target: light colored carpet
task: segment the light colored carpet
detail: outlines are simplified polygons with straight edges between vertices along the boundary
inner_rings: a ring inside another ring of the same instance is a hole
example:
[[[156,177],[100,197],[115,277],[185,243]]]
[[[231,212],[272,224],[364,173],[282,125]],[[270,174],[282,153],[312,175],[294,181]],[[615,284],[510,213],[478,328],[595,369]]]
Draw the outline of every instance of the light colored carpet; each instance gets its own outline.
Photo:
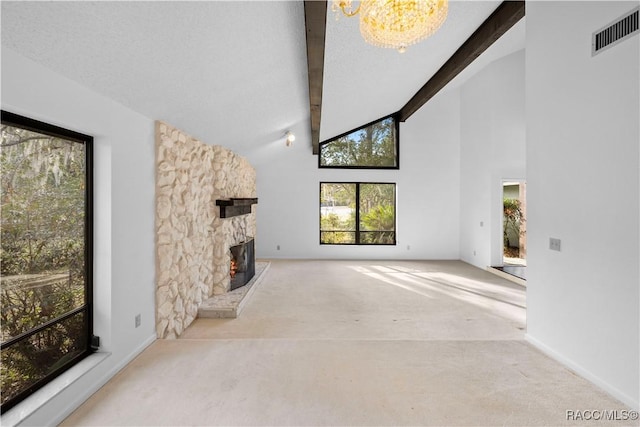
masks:
[[[66,425],[184,425],[341,426],[345,425],[524,426],[632,425],[628,421],[567,421],[567,411],[604,410],[627,410],[624,405],[524,342],[525,312],[525,290],[515,284],[460,262],[374,261],[273,261],[264,279],[238,319],[198,319],[177,341],[158,340],[62,423]]]

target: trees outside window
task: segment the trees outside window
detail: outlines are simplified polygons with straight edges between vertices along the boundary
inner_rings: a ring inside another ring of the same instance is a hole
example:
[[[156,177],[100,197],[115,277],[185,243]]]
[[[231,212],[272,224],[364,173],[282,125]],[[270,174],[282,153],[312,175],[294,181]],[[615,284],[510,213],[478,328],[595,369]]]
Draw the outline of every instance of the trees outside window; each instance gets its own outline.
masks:
[[[395,225],[396,221],[395,214],[396,199],[394,183],[320,183],[320,244],[390,245],[396,245]]]
[[[91,350],[92,322],[91,272],[92,268],[91,209],[91,137],[56,127],[3,111],[0,142],[1,220],[0,262],[1,399],[1,408],[4,412],[89,354]]]
[[[398,155],[399,147],[399,128],[398,123],[394,116],[389,116],[382,119],[341,135],[330,140],[321,143],[319,151],[319,168],[349,168],[372,169],[398,169],[399,165]]]

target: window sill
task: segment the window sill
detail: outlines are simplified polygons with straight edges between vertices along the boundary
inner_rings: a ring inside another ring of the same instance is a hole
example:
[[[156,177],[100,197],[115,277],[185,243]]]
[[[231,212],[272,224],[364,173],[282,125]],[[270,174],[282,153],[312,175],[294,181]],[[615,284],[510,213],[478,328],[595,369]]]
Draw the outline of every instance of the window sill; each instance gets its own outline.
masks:
[[[1,424],[4,426],[15,426],[23,421],[82,376],[88,372],[110,356],[110,352],[97,352],[87,357],[68,370],[63,373],[27,398],[3,414],[1,418]]]

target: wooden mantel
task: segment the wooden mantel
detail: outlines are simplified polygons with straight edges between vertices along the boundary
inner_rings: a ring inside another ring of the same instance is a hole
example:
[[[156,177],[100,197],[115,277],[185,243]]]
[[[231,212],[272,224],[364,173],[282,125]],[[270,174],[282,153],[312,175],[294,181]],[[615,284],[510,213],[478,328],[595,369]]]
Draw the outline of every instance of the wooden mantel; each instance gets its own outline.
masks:
[[[229,199],[222,199],[216,200],[216,205],[220,207],[220,218],[228,218],[236,216],[243,215],[251,213],[251,209],[253,204],[258,204],[258,198],[231,198]]]

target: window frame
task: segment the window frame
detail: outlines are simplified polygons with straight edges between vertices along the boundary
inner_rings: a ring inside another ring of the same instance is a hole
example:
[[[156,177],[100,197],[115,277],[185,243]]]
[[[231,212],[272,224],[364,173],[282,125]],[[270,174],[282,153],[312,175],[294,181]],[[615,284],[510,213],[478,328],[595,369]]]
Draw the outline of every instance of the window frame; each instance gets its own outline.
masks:
[[[83,323],[84,347],[80,353],[18,393],[13,397],[0,406],[0,413],[3,414],[93,353],[97,350],[97,338],[93,334],[93,320],[94,314],[93,291],[93,150],[94,137],[0,109],[0,121],[3,125],[7,125],[50,136],[78,143],[84,144],[85,148],[84,161],[85,159],[84,220],[84,304],[55,318],[44,322],[19,335],[0,343],[0,350],[5,350],[28,339],[32,336],[51,328],[78,314],[83,312]]]
[[[381,182],[359,181],[320,181],[319,186],[319,244],[322,245],[350,246],[397,246],[397,182]],[[360,185],[380,185],[382,184],[387,185],[393,185],[394,191],[394,218],[393,243],[360,243]],[[341,231],[354,232],[355,236],[354,243],[324,243],[322,240],[322,233],[327,230],[322,230],[322,184],[354,184],[356,188],[355,213],[355,228],[353,231],[345,230],[338,230]]]
[[[400,169],[400,122],[398,112],[396,112],[370,122],[364,125],[360,126],[338,135],[320,142],[318,152],[318,168],[323,169],[360,169],[383,170],[396,170]],[[395,143],[395,165],[391,166],[372,166],[348,165],[342,166],[322,165],[322,153],[323,147],[333,142],[338,139],[390,118],[394,119]]]

